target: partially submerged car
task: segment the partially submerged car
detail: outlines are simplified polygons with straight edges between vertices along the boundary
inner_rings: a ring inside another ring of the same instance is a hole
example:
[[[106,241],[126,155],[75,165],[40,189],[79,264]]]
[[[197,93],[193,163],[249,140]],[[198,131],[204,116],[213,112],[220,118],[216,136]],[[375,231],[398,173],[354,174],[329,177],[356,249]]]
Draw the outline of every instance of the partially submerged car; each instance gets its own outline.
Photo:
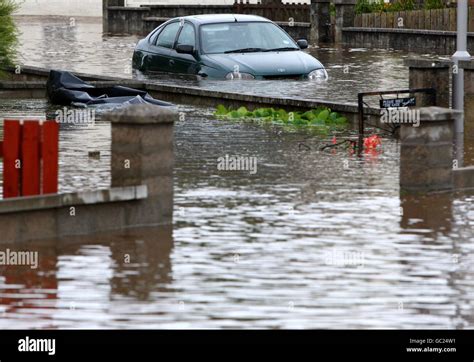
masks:
[[[156,71],[199,75],[203,78],[243,79],[327,79],[327,72],[319,61],[301,50],[309,47],[306,40],[295,41],[281,28],[270,20],[258,16],[235,14],[217,14],[190,16],[171,19],[157,28],[146,37],[138,42],[133,55],[133,68],[142,71]]]

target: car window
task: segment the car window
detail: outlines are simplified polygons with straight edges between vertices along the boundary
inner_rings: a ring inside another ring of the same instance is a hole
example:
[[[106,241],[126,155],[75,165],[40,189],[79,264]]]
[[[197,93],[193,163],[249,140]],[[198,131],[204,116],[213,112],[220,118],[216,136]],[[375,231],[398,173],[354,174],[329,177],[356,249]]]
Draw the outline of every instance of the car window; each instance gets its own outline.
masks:
[[[277,26],[269,22],[251,22],[245,23],[233,22],[231,23],[210,24],[201,26],[201,44],[203,53],[221,53],[238,49],[252,48],[269,49],[287,47],[298,49],[292,39],[282,30]]]
[[[149,39],[149,43],[155,45],[158,35],[159,35],[162,28],[158,28],[154,30]]]
[[[194,47],[195,47],[195,31],[193,26],[189,23],[185,23],[181,32],[179,36],[177,44],[180,45],[190,45]]]
[[[161,32],[158,38],[156,45],[159,46],[168,48],[172,48],[174,44],[178,30],[179,30],[180,24],[179,22],[175,22],[166,26]]]

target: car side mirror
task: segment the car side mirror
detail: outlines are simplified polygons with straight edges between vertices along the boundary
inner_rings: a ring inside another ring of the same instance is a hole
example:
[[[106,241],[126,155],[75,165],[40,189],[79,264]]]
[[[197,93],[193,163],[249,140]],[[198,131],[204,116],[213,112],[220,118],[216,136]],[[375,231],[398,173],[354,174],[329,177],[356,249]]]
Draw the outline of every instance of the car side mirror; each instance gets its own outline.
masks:
[[[298,45],[300,49],[304,49],[308,48],[308,43],[306,39],[300,39],[298,40],[297,41],[297,45]]]
[[[177,45],[176,50],[177,53],[183,54],[187,54],[195,56],[194,55],[194,48],[192,45],[188,45],[180,44],[182,45]]]

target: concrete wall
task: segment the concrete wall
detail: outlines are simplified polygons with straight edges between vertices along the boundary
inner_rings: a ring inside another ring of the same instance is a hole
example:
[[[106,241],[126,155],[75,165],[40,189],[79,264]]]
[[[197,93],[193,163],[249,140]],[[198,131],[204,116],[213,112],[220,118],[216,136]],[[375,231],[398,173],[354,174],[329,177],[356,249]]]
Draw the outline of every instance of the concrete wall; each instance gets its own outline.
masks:
[[[172,224],[173,206],[173,172],[174,162],[173,139],[173,125],[177,117],[177,112],[173,109],[140,104],[103,114],[102,121],[112,123],[112,147],[111,178],[112,188],[74,193],[41,195],[37,196],[0,199],[0,242],[8,243],[82,235],[124,229]]]
[[[413,193],[426,193],[432,191],[463,189],[472,189],[474,185],[474,167],[465,167],[453,168],[453,160],[458,160],[455,150],[455,145],[459,147],[458,138],[455,134],[455,121],[463,112],[447,108],[433,107],[419,108],[419,126],[405,123],[401,124],[400,137],[401,144],[400,157],[400,191],[402,195]]]
[[[172,17],[202,14],[227,13],[246,14],[260,16],[275,21],[279,21],[310,22],[310,6],[307,4],[285,3],[280,0],[267,0],[274,3],[262,3],[254,4],[241,2],[224,5],[226,4],[215,5],[211,4],[207,5],[196,4],[184,5],[147,5],[150,9],[149,16],[166,17]]]
[[[103,19],[103,32],[109,34],[134,34],[143,36],[148,34],[159,25],[171,18],[193,14],[234,13],[233,6],[221,5],[211,5],[204,7],[194,5],[190,6],[174,6],[156,7],[145,7],[137,8],[113,6],[108,8]],[[294,22],[291,27],[288,22],[275,21],[295,39],[309,39],[310,28],[310,24],[305,22]]]
[[[288,23],[278,22],[276,23],[283,28],[292,38],[296,40],[301,39],[309,39],[310,33],[311,28],[309,23],[294,23],[293,26],[289,26]],[[148,34],[157,27],[165,22],[168,19],[154,18],[148,18],[143,21],[143,25],[139,25],[137,22],[137,27],[134,28],[132,32],[143,36]],[[115,21],[112,29],[119,30],[118,32],[122,32],[126,33],[125,29],[126,30],[130,31],[133,24],[132,22],[121,23],[127,28],[123,29],[120,29]]]
[[[420,123],[418,127],[411,124],[402,124],[400,132],[401,145],[400,156],[400,183],[401,191],[410,192],[421,192],[439,190],[448,190],[453,188],[453,154],[454,120],[458,111],[453,111],[447,108],[435,107],[429,107],[425,108],[420,108]]]
[[[372,28],[359,28],[351,27],[349,28],[343,28],[343,42],[353,47],[383,48],[384,49],[391,48],[422,53],[429,52],[434,52],[440,54],[452,55],[455,51],[456,47],[456,32],[400,29]],[[469,33],[468,38],[468,49],[472,54],[474,51],[474,33]]]
[[[143,35],[147,34],[156,27],[156,22],[162,22],[172,18],[201,14],[230,14],[234,13],[255,15],[264,17],[276,22],[283,23],[285,27],[291,23],[295,29],[288,29],[291,34],[295,34],[295,38],[308,38],[306,33],[310,26],[310,5],[299,3],[288,3],[278,0],[271,4],[266,3],[222,2],[218,4],[209,4],[197,3],[185,4],[175,3],[160,5],[154,3],[142,4],[138,7],[124,6],[128,3],[123,0],[103,0],[103,32],[107,34],[136,34]],[[327,11],[329,16],[329,4],[328,2]]]

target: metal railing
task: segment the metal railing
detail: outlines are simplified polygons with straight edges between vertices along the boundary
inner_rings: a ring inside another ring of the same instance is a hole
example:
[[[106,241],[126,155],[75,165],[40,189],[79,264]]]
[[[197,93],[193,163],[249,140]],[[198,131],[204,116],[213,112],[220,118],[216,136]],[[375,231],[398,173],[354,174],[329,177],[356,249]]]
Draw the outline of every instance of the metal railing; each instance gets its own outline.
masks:
[[[364,106],[371,107],[364,101],[364,97],[371,96],[380,96],[380,100],[386,100],[382,97],[385,95],[397,95],[397,100],[400,94],[408,94],[423,93],[430,94],[432,98],[431,99],[432,105],[437,105],[437,94],[435,88],[417,88],[415,89],[406,89],[398,90],[382,91],[364,92],[358,93],[358,102],[359,124],[359,136],[363,136],[365,131],[365,125]],[[408,106],[412,106],[416,105],[416,100],[415,103],[412,103]]]

